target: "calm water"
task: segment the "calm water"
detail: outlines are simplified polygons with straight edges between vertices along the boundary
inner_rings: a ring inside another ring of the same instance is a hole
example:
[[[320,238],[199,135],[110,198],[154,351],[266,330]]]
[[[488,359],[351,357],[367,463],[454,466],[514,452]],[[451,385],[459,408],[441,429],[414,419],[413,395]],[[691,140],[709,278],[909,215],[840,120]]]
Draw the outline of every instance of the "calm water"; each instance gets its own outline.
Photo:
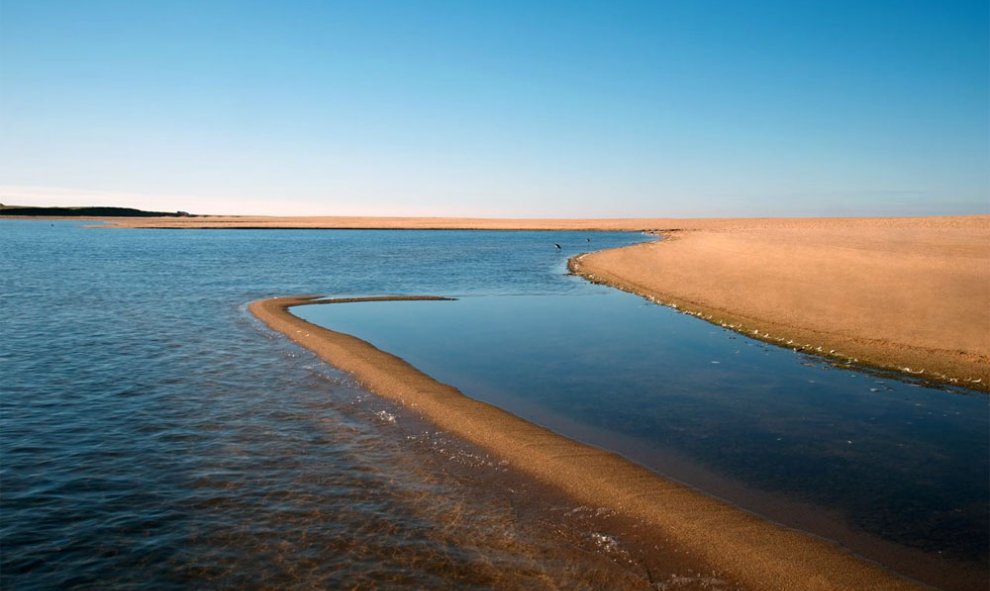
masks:
[[[716,575],[695,573],[663,552],[649,564],[629,545],[614,544],[609,516],[565,504],[471,448],[446,439],[258,325],[243,308],[247,301],[271,295],[305,293],[334,295],[427,294],[459,296],[456,302],[416,302],[299,308],[299,313],[368,339],[470,394],[577,437],[615,449],[657,469],[767,514],[777,512],[809,529],[861,541],[897,556],[904,547],[937,558],[951,571],[986,557],[987,397],[959,391],[941,391],[845,370],[755,343],[662,308],[563,274],[567,255],[640,241],[639,235],[529,232],[223,231],[86,230],[73,223],[1,221],[0,226],[0,581],[2,588],[341,587],[378,585],[414,588],[660,588],[659,579],[690,588],[725,588]]]
[[[250,299],[289,293],[545,293],[583,289],[560,275],[564,258],[586,244],[584,235],[530,233],[91,230],[66,222],[0,221],[0,586],[5,589],[250,588],[538,588],[648,587],[650,576],[676,576],[699,588],[714,580],[675,563],[646,565],[607,535],[607,518],[549,499],[541,505],[525,480],[506,486],[497,463],[438,434],[358,388],[316,359],[260,327],[244,309]],[[642,239],[635,235],[595,234],[593,244],[604,247]]]

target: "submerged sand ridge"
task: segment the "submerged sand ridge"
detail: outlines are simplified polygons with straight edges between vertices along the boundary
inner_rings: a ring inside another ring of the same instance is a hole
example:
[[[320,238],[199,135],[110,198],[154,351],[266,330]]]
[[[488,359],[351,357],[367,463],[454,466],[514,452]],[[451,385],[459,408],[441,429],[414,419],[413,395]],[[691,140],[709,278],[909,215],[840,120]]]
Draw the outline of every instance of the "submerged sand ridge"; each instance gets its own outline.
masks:
[[[986,390],[990,381],[990,216],[880,220],[781,220],[665,231],[665,240],[576,257],[569,266],[584,277],[643,295],[768,342],[834,358],[878,366],[933,380]]]
[[[441,384],[400,359],[354,337],[308,323],[288,312],[292,306],[335,302],[301,295],[253,302],[248,309],[271,328],[282,333],[335,366],[355,376],[366,388],[416,411],[441,428],[509,461],[515,468],[557,488],[584,505],[608,508],[653,527],[700,559],[753,589],[913,589],[919,587],[870,563],[859,560],[834,544],[772,524],[659,476],[612,453],[567,439],[490,405],[468,398],[451,386]]]

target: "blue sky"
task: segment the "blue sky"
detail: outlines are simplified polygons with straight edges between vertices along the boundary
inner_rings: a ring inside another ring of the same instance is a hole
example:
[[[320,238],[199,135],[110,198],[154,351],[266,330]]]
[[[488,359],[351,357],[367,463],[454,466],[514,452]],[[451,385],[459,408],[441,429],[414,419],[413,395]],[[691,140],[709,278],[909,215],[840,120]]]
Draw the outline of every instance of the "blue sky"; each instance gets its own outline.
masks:
[[[0,202],[26,204],[107,204],[204,213],[549,216],[927,215],[990,212],[990,52],[987,1],[585,2],[525,2],[134,1],[0,0]]]

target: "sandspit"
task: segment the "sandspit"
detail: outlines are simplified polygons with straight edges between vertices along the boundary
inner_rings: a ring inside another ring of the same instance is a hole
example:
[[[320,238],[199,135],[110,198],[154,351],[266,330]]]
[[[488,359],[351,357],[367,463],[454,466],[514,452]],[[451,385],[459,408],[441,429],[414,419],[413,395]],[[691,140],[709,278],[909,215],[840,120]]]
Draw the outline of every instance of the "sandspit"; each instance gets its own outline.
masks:
[[[986,390],[990,381],[990,216],[975,216],[957,218],[772,220],[706,225],[687,224],[664,232],[665,240],[576,257],[570,264],[571,270],[590,279],[637,293],[761,340],[809,353],[829,356],[839,361],[872,365],[931,380]]]
[[[318,355],[323,360],[352,375],[368,389],[420,413],[439,428],[479,446],[512,464],[515,468],[557,488],[581,504],[608,508],[654,527],[695,556],[751,588],[788,590],[915,589],[919,586],[849,554],[834,544],[776,525],[659,476],[612,453],[567,439],[490,405],[469,398],[451,386],[442,384],[400,359],[354,337],[311,324],[289,313],[289,307],[334,302],[309,296],[294,296],[255,301],[248,309],[265,324]]]

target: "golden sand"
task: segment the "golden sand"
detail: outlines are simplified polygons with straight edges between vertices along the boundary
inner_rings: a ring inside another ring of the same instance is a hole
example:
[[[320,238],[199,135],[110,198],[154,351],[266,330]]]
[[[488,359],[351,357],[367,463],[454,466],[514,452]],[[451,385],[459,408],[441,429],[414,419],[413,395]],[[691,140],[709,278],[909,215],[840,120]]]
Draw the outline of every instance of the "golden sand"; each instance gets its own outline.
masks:
[[[954,218],[819,220],[767,220],[698,227],[687,223],[681,230],[665,232],[666,240],[577,257],[570,262],[572,270],[586,277],[644,295],[762,340],[812,353],[887,368],[933,380],[986,390],[990,379],[990,215]]]
[[[354,337],[314,325],[290,314],[290,306],[333,302],[300,295],[252,302],[248,309],[267,325],[318,355],[323,360],[355,376],[364,387],[422,414],[439,428],[479,446],[510,462],[515,468],[557,488],[580,503],[609,509],[652,526],[693,555],[753,589],[782,590],[914,589],[919,587],[872,564],[858,559],[834,544],[773,524],[659,476],[612,453],[567,439],[490,405],[466,397],[456,389],[436,381],[400,359]]]

